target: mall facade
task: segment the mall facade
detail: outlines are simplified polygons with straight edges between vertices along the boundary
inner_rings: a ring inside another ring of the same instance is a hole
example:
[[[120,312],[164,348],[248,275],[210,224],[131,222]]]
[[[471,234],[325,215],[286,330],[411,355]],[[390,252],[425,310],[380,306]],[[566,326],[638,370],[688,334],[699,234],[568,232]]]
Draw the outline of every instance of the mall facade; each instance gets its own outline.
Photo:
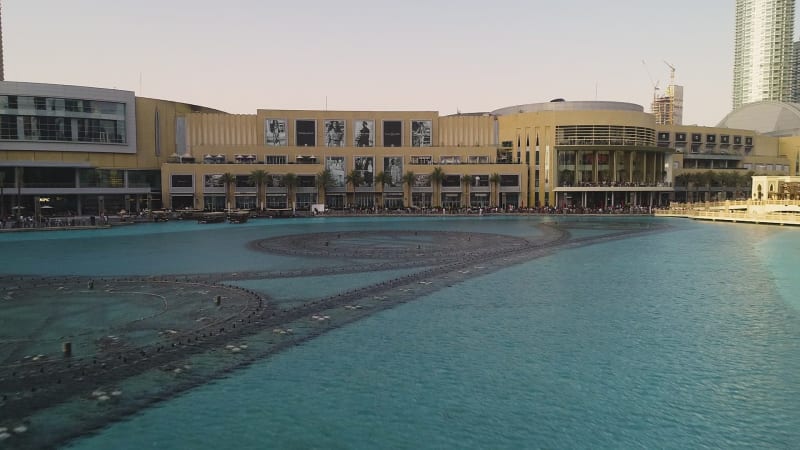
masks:
[[[230,114],[197,105],[138,97],[130,91],[6,81],[0,83],[0,201],[3,215],[84,215],[166,208],[217,210],[231,208],[308,210],[319,203],[331,208],[498,208],[561,207],[611,208],[621,205],[657,206],[699,195],[731,198],[737,190],[709,182],[702,186],[692,174],[753,173],[780,176],[798,173],[800,138],[775,136],[742,128],[656,125],[654,116],[635,103],[554,101],[513,106],[487,112],[440,116],[436,111],[340,111],[259,109],[253,114]]]

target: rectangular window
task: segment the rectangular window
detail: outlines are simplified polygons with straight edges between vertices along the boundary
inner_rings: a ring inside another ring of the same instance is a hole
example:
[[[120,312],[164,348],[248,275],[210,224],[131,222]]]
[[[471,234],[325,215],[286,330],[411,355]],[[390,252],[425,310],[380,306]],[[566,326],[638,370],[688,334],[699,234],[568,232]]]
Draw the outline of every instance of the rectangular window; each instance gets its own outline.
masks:
[[[472,186],[475,187],[488,187],[490,186],[489,175],[475,175],[471,178],[473,179]]]
[[[17,140],[18,138],[17,120],[16,116],[10,115],[2,115],[0,118],[0,139]]]
[[[402,147],[402,121],[383,121],[383,147]]]
[[[442,181],[442,187],[460,187],[460,176],[458,175],[445,175]]]
[[[507,187],[515,187],[519,186],[519,176],[517,175],[501,175],[500,186]]]
[[[295,142],[298,147],[308,146],[316,146],[316,120],[297,120],[295,125],[296,131],[296,137]]]
[[[171,175],[171,186],[174,188],[189,188],[193,187],[193,175]]]
[[[702,141],[702,135],[698,133],[692,133],[691,138],[692,136],[692,142],[694,143],[698,143]]]
[[[287,164],[287,156],[285,155],[266,155],[265,158],[265,163],[268,164]]]

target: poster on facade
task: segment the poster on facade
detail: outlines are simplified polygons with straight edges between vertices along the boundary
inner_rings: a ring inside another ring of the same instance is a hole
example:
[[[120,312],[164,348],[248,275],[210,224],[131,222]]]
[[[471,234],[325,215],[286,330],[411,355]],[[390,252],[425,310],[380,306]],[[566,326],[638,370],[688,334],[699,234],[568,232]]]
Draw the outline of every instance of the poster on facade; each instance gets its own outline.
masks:
[[[374,147],[374,140],[375,120],[365,120],[363,119],[354,121],[354,128],[353,132],[354,140],[354,145],[357,147]]]
[[[333,181],[332,187],[344,187],[345,185],[346,170],[345,165],[345,158],[342,156],[326,156],[325,167],[329,172]]]
[[[296,120],[295,126],[296,136],[295,143],[297,147],[312,146],[316,146],[316,120]]]
[[[389,182],[387,185],[390,187],[402,187],[403,166],[402,157],[396,156],[384,157],[384,171],[389,177]]]
[[[267,119],[265,122],[265,145],[270,146],[288,146],[288,136],[287,119]]]
[[[283,182],[283,175],[277,175],[271,174],[269,175],[268,176],[268,181],[267,186],[270,187],[274,188],[285,187],[284,183]]]
[[[412,145],[414,147],[426,147],[432,145],[432,121],[428,120],[413,120],[411,129]]]
[[[204,177],[204,186],[207,188],[221,188],[225,186],[223,179],[223,174],[206,174]]]
[[[324,122],[325,138],[325,147],[345,147],[345,120],[325,120]]]
[[[402,121],[383,121],[383,147],[402,147]]]
[[[354,158],[355,170],[361,174],[362,182],[361,186],[370,187],[374,186],[374,158],[371,156],[357,156]]]
[[[427,188],[431,187],[431,182],[429,174],[416,174],[415,177],[413,187],[418,188]]]

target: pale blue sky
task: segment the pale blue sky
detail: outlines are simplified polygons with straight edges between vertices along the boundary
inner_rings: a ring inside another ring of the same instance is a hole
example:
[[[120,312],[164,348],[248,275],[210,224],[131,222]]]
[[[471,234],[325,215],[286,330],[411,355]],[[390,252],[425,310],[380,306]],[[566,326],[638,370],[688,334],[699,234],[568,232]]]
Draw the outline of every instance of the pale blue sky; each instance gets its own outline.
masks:
[[[664,59],[677,67],[677,83],[685,86],[684,124],[714,125],[730,111],[733,55],[734,0],[674,0],[667,2],[620,0],[605,2],[582,0],[540,1],[501,0],[440,2],[431,0],[317,1],[230,0],[226,2],[198,0],[4,0],[2,13],[6,80],[83,85],[132,90],[143,96],[190,102],[234,113],[255,113],[257,108],[322,109],[327,95],[327,109],[361,110],[384,109],[438,110],[443,113],[486,111],[515,104],[548,101],[552,99],[629,101],[648,107],[654,93],[643,59],[654,79],[665,87],[670,75]]]

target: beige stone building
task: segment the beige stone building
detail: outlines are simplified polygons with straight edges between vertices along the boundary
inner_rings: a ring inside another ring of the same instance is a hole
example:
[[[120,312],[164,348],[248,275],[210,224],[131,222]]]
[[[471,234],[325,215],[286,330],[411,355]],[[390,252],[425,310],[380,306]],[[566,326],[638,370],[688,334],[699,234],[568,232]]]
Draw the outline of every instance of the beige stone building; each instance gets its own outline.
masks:
[[[136,97],[129,91],[0,81],[0,203],[3,214],[72,214],[86,215],[161,208],[219,210],[230,208],[307,210],[321,203],[330,208],[432,208],[500,207],[510,209],[542,206],[608,208],[623,205],[655,206],[689,198],[733,198],[739,189],[713,180],[722,174],[795,175],[800,163],[800,137],[771,135],[745,128],[656,125],[654,116],[638,105],[616,102],[552,102],[518,105],[487,112],[440,116],[436,111],[340,111],[259,109],[253,114],[230,114],[190,104]]]

